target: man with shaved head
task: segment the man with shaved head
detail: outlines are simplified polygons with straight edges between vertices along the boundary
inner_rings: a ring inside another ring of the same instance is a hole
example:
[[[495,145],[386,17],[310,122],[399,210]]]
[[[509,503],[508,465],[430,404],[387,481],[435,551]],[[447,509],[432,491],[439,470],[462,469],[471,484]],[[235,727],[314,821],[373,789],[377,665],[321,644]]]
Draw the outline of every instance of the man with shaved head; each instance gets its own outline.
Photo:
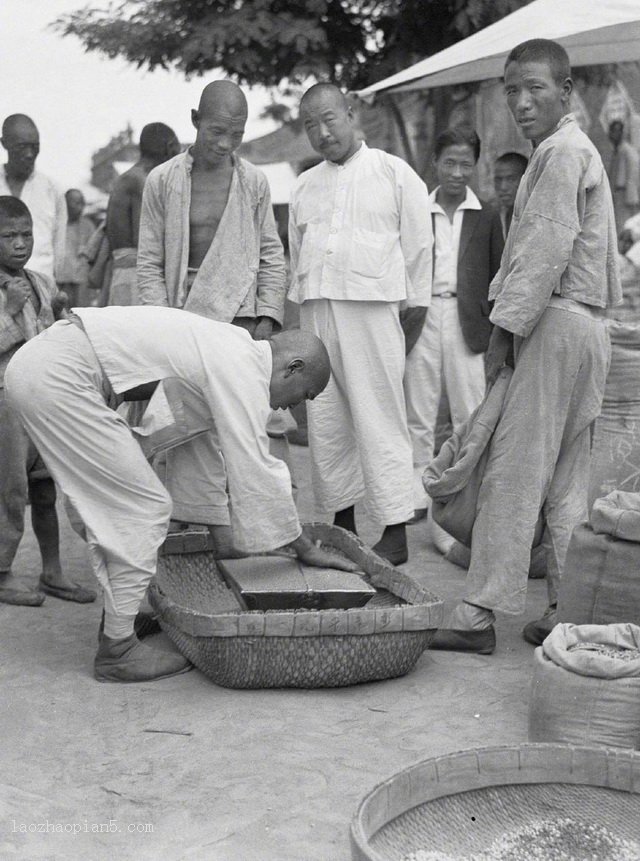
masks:
[[[139,642],[134,632],[134,620],[147,586],[156,569],[157,552],[167,533],[172,503],[128,426],[114,410],[119,402],[153,394],[138,433],[147,453],[180,443],[191,434],[216,428],[218,443],[226,461],[235,545],[244,554],[267,552],[286,545],[306,564],[354,571],[353,564],[314,545],[302,531],[291,492],[291,480],[285,465],[270,454],[266,429],[268,412],[315,398],[326,385],[331,371],[325,347],[315,336],[299,332],[278,333],[272,340],[253,340],[244,329],[167,307],[83,308],[30,341],[13,356],[4,376],[7,396],[56,482],[70,499],[85,524],[93,569],[104,590],[105,611],[94,668],[98,680],[120,682],[144,681],[183,672],[189,664],[179,655],[156,651]],[[199,503],[200,485],[196,480],[190,489],[193,504]]]
[[[137,269],[140,300],[144,305],[165,305],[184,309],[218,321],[241,325],[257,340],[266,339],[282,325],[286,285],[283,247],[277,232],[267,180],[260,170],[234,154],[242,141],[247,115],[247,101],[240,88],[229,80],[212,82],[204,88],[197,110],[192,110],[192,121],[196,131],[196,142],[188,150],[151,171],[145,185],[142,202]],[[166,479],[174,504],[173,516],[176,521],[215,525],[221,541],[229,541],[229,517],[224,466],[214,437],[204,436],[193,441],[193,452],[186,447],[167,453]],[[202,489],[199,505],[194,508],[189,490],[195,479],[190,470],[193,463],[200,464],[197,479]]]
[[[428,189],[404,160],[369,147],[356,136],[352,108],[337,86],[322,83],[311,87],[303,96],[299,111],[311,145],[325,161],[302,174],[292,196],[289,225],[292,280],[289,297],[301,305],[301,328],[320,337],[327,346],[334,376],[323,393],[309,408],[309,437],[314,491],[319,509],[332,514],[336,524],[355,532],[354,504],[363,499],[371,516],[385,528],[374,550],[396,565],[408,560],[405,524],[413,515],[412,480],[412,451],[403,392],[405,353],[410,351],[420,331],[430,299],[432,270],[431,257],[432,237]]]
[[[175,132],[162,122],[155,122],[143,126],[139,141],[140,159],[117,179],[111,192],[107,212],[106,233],[112,257],[112,271],[106,304],[115,305],[130,305],[139,304],[136,270],[140,215],[143,190],[146,179],[151,170],[179,153],[180,145]]]
[[[67,220],[66,204],[63,195],[50,179],[35,170],[35,163],[40,150],[39,132],[33,120],[24,114],[12,114],[3,121],[1,142],[7,153],[7,161],[0,175],[0,195],[10,195],[21,199],[27,206],[32,216],[34,245],[29,268],[52,278],[56,276],[65,254],[65,232]]]

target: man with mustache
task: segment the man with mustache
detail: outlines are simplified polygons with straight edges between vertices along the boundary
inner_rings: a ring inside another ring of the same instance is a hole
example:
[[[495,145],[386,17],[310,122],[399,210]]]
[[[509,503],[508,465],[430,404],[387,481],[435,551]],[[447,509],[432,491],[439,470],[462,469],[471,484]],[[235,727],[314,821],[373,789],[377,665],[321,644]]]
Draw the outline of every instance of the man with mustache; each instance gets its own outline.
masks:
[[[321,337],[330,354],[333,376],[326,390],[309,408],[309,438],[314,492],[318,508],[333,515],[335,524],[355,532],[354,505],[363,498],[371,517],[385,528],[374,550],[395,565],[408,561],[405,522],[413,516],[412,455],[403,390],[405,355],[416,341],[430,300],[432,235],[427,186],[403,160],[378,149],[369,149],[356,135],[353,111],[342,92],[332,84],[320,83],[307,90],[300,104],[300,114],[311,145],[325,161],[302,174],[294,191],[290,209],[290,244],[292,280],[289,298],[301,305],[300,328]],[[411,336],[402,334],[418,319]]]
[[[66,202],[63,195],[49,178],[34,169],[40,149],[39,131],[32,119],[22,114],[14,114],[7,117],[2,126],[1,142],[8,155],[4,170],[0,172],[0,195],[10,195],[21,199],[29,209],[33,220],[33,251],[30,261],[30,268],[51,278],[56,276],[65,254],[65,235],[67,220]]]

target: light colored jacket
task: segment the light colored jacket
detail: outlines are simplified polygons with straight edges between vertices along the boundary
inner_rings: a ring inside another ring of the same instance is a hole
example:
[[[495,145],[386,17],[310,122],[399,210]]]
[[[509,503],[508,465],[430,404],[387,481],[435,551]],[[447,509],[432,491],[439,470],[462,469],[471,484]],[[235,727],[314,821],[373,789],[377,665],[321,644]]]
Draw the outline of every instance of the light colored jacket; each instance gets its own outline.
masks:
[[[495,301],[490,318],[493,323],[521,337],[527,337],[535,327],[553,294],[598,308],[605,308],[618,304],[622,297],[618,266],[618,253],[614,211],[609,183],[599,154],[587,136],[581,131],[571,113],[560,120],[556,130],[536,147],[518,188],[513,215],[500,267],[490,286],[489,299]]]
[[[227,204],[216,234],[187,296],[186,284],[189,252],[189,216],[191,197],[192,156],[188,150],[152,170],[145,182],[141,211],[137,268],[138,287],[141,304],[180,307],[222,322],[230,322],[236,317],[252,317],[269,316],[282,324],[286,279],[283,248],[277,233],[267,180],[262,172],[245,160],[233,156],[234,170]]]
[[[297,303],[320,298],[339,300],[405,302],[409,307],[430,305],[432,266],[432,232],[429,196],[426,185],[406,162],[381,150],[368,148],[364,143],[346,163],[340,165],[326,161],[304,172],[299,178],[292,196],[289,223],[289,242],[292,278],[288,298]]]

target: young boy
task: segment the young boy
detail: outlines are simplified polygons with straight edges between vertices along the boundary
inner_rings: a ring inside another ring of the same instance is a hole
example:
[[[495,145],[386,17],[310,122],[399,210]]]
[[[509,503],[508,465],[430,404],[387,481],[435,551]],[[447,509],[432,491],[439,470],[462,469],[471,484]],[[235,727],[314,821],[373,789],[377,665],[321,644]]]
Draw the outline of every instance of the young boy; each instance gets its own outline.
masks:
[[[463,424],[482,400],[485,390],[484,353],[487,348],[491,331],[488,296],[489,285],[500,264],[503,242],[499,220],[490,209],[484,207],[468,184],[472,179],[480,152],[480,142],[473,128],[457,127],[443,131],[436,139],[434,161],[439,186],[430,194],[434,242],[432,301],[419,337],[407,357],[404,380],[409,429],[413,448],[414,480],[414,523],[420,520],[427,514],[427,496],[422,484],[422,473],[433,457],[435,429],[442,387],[446,390],[454,431]]]
[[[47,276],[25,269],[33,248],[32,218],[27,207],[19,198],[0,196],[0,603],[28,606],[41,606],[46,594],[81,603],[95,601],[95,593],[73,584],[62,574],[59,558],[58,522],[55,508],[56,494],[54,484],[18,419],[6,402],[4,391],[4,373],[10,359],[20,346],[54,322],[52,303],[57,301],[55,285]],[[43,567],[38,590],[26,590],[10,569],[24,531],[24,514],[27,501],[31,502],[33,528],[39,545]]]
[[[572,84],[568,55],[558,43],[535,38],[512,49],[505,63],[505,90],[510,111],[534,150],[516,196],[513,217],[499,271],[492,283],[489,298],[494,301],[491,320],[495,325],[486,358],[488,380],[493,379],[513,349],[514,372],[493,439],[479,496],[465,600],[454,610],[448,629],[439,632],[434,648],[490,654],[495,647],[494,610],[516,614],[524,612],[530,552],[536,522],[542,510],[546,521],[544,544],[547,556],[549,607],[542,620],[528,624],[523,632],[527,641],[539,643],[554,626],[558,587],[572,530],[586,516],[590,450],[590,426],[600,411],[610,355],[602,310],[621,301],[614,213],[609,185],[599,153],[568,111]]]

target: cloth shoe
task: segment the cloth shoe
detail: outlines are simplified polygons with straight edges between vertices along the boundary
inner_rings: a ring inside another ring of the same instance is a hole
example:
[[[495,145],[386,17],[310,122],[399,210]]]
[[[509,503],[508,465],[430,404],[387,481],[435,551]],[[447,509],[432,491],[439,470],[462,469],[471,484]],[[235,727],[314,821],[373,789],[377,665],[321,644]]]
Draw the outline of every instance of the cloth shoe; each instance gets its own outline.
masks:
[[[139,642],[135,634],[121,640],[110,639],[102,633],[99,638],[99,644],[94,663],[94,675],[97,680],[105,682],[139,682],[165,678],[191,670],[191,664],[182,655],[155,650]]]
[[[541,645],[546,638],[551,632],[557,623],[557,606],[548,607],[541,619],[528,623],[523,629],[522,634],[524,639],[529,643],[536,646]]]
[[[492,654],[495,650],[496,642],[495,630],[492,626],[483,630],[476,631],[472,630],[441,629],[437,631],[430,645],[429,649],[472,653],[486,655]]]
[[[495,649],[496,641],[494,624],[495,616],[491,610],[463,601],[454,608],[449,621],[449,627],[438,630],[430,645],[430,649],[473,653],[485,655],[492,654]]]
[[[393,565],[399,565],[408,561],[408,547],[407,545],[405,523],[391,525],[386,527],[379,542],[373,546],[372,550],[378,555],[389,562]]]

